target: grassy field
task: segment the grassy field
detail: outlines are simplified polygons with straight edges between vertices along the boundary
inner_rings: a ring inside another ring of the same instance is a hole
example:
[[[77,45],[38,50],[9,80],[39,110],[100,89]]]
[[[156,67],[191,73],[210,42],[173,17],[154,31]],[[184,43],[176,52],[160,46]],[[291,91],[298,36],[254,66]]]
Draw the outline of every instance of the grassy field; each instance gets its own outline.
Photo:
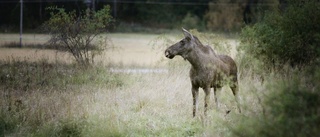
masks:
[[[258,115],[262,112],[260,98],[265,86],[259,78],[244,76],[240,79],[240,87],[241,103],[244,111],[240,115],[236,110],[236,104],[231,91],[227,86],[218,93],[221,107],[217,111],[213,99],[207,117],[203,117],[204,94],[201,89],[198,116],[192,119],[192,104],[191,85],[188,76],[190,65],[180,57],[169,61],[163,58],[163,49],[178,38],[169,35],[169,41],[165,36],[138,34],[107,34],[116,48],[112,51],[108,51],[97,59],[103,63],[92,69],[83,71],[73,66],[71,57],[66,54],[47,49],[11,48],[1,48],[0,52],[1,66],[1,73],[0,78],[3,82],[0,86],[1,93],[0,130],[0,135],[9,136],[231,136],[233,129],[242,117]],[[164,68],[169,72],[157,73],[112,73],[107,70],[111,67],[115,67],[120,69],[145,68]],[[237,40],[218,39],[230,49],[229,53],[234,59],[237,55],[236,50]],[[43,43],[49,38],[44,35],[31,35],[24,36],[25,42],[36,43]],[[18,35],[8,35],[0,34],[0,45],[14,41]],[[226,110],[231,110],[230,114],[226,115]]]
[[[159,51],[153,49],[152,45],[149,44],[159,35],[155,35],[149,34],[148,35],[142,34],[108,34],[108,38],[111,40],[111,44],[115,47],[113,50],[109,50],[103,53],[101,56],[97,57],[97,62],[101,62],[104,64],[109,64],[109,63],[130,65],[151,66],[155,65],[160,59],[163,53],[160,55]],[[22,49],[16,48],[2,48],[0,52],[0,59],[4,60],[12,58],[26,59],[30,61],[38,61],[44,59],[48,60],[50,62],[54,62],[56,61],[70,63],[72,62],[72,58],[67,54],[60,52],[56,52],[55,50],[41,49],[36,50],[27,48]],[[49,36],[40,34],[25,34],[23,37],[23,44],[27,47],[30,45],[44,44],[49,40]],[[2,44],[3,45],[13,43],[19,43],[19,35],[15,34],[0,34],[0,48]]]

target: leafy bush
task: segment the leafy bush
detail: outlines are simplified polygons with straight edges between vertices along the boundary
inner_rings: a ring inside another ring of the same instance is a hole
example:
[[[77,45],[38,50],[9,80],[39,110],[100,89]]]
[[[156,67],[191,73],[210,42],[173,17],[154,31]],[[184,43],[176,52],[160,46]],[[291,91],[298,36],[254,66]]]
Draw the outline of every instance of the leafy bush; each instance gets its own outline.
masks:
[[[296,0],[289,0],[287,7],[284,11],[273,11],[266,14],[262,20],[258,23],[252,26],[248,26],[243,29],[241,35],[241,50],[242,50],[249,55],[254,57],[264,62],[266,66],[283,67],[283,64],[289,63],[292,66],[302,66],[312,64],[320,56],[319,52],[320,34],[320,13],[319,3],[315,0],[311,0],[303,2]]]
[[[320,122],[320,92],[320,88],[318,84],[320,81],[320,71],[318,70],[314,72],[309,72],[298,74],[294,74],[294,76],[288,76],[285,78],[281,78],[272,82],[268,83],[267,89],[271,93],[263,100],[263,105],[265,113],[260,115],[256,117],[247,117],[239,122],[236,128],[233,132],[236,136],[257,137],[255,136],[264,137],[269,137],[280,136],[293,137],[316,136],[320,135],[319,131],[320,127],[318,123]]]
[[[110,6],[105,6],[104,8],[96,12],[92,12],[88,10],[77,15],[76,11],[68,12],[61,8],[52,7],[48,10],[52,10],[51,15],[52,16],[43,26],[46,32],[49,32],[51,36],[49,43],[52,45],[57,46],[57,48],[67,51],[72,54],[78,63],[84,66],[87,66],[93,63],[95,55],[99,54],[109,46],[105,35],[98,35],[106,31],[112,21],[112,18],[110,14]],[[99,43],[94,43],[94,41],[97,36],[101,37]]]

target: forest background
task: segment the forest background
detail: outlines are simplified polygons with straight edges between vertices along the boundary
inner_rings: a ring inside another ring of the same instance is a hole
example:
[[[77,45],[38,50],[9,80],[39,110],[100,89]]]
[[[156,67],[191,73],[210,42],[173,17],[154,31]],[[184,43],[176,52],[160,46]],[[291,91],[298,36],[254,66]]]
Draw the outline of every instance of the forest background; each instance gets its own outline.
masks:
[[[180,29],[182,26],[191,29],[197,29],[201,31],[207,30],[212,31],[217,31],[230,32],[240,30],[240,28],[247,24],[255,23],[263,13],[264,11],[272,8],[281,6],[281,8],[285,6],[287,2],[275,0],[191,0],[110,0],[23,0],[23,27],[25,31],[31,32],[37,30],[41,24],[50,18],[50,11],[46,10],[47,7],[54,6],[66,9],[66,11],[70,11],[75,10],[79,13],[84,10],[90,8],[95,11],[99,10],[105,5],[110,5],[112,14],[115,20],[113,27],[109,31],[124,32],[148,32],[161,33],[164,31]],[[1,0],[0,3],[0,32],[19,32],[20,12],[20,0]]]

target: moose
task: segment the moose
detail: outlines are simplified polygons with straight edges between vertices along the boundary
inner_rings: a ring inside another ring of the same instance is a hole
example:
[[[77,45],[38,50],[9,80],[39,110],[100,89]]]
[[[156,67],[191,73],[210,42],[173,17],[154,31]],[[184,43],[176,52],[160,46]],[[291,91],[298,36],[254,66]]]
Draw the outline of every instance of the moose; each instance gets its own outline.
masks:
[[[191,88],[193,99],[193,117],[196,117],[196,112],[198,108],[198,102],[199,88],[204,89],[205,95],[204,114],[206,117],[210,98],[210,91],[212,87],[214,91],[215,104],[217,108],[219,107],[218,100],[216,94],[217,90],[221,90],[222,86],[228,84],[232,91],[234,96],[237,103],[237,107],[240,114],[241,112],[239,101],[239,92],[237,76],[237,67],[235,62],[230,56],[224,55],[220,55],[216,54],[214,50],[210,46],[202,44],[197,37],[193,35],[189,32],[183,28],[182,28],[185,38],[176,43],[165,50],[165,55],[167,58],[172,59],[177,55],[179,55],[186,60],[191,64],[190,75],[191,82],[192,88]]]

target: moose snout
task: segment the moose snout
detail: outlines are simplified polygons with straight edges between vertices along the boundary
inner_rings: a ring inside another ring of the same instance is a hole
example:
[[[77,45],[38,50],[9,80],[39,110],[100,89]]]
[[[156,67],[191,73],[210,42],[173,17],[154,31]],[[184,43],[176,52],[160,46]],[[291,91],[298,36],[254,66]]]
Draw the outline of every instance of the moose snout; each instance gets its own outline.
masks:
[[[168,58],[170,54],[168,50],[165,51],[165,56]]]
[[[175,56],[170,52],[171,51],[167,49],[165,52],[165,56],[170,59],[171,59]]]

